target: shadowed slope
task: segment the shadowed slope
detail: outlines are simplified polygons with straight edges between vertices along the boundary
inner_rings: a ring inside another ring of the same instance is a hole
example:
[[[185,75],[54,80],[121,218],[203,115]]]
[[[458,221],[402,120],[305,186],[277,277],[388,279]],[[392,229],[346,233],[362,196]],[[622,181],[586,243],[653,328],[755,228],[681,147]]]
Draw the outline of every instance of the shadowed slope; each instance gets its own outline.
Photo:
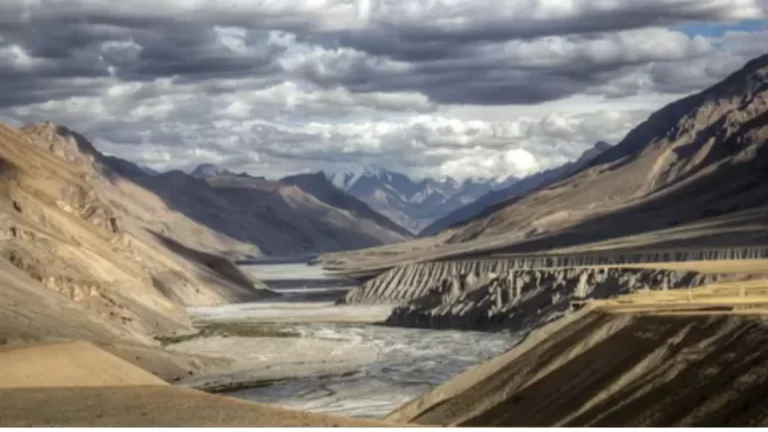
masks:
[[[353,196],[342,191],[334,186],[322,172],[311,174],[302,174],[286,177],[280,180],[280,184],[293,185],[312,195],[321,201],[331,206],[348,211],[360,219],[366,220],[370,220],[379,225],[400,235],[404,239],[412,238],[412,234],[404,228],[391,221],[391,220],[375,211],[365,203]]]
[[[475,219],[485,217],[500,209],[513,204],[518,200],[530,193],[544,187],[565,179],[588,164],[604,151],[611,148],[611,145],[603,142],[599,142],[583,153],[578,159],[558,167],[547,170],[522,178],[510,186],[502,189],[489,192],[471,203],[458,209],[439,219],[420,232],[419,237],[433,236],[448,228],[457,228]]]
[[[768,369],[768,333],[763,317],[699,314],[684,316],[631,315],[589,312],[574,320],[547,335],[534,333],[531,340],[484,365],[471,369],[390,415],[390,420],[470,426],[630,426],[636,427],[683,426],[755,426],[768,424],[766,381]]]
[[[328,204],[296,187],[250,176],[219,176],[202,180],[179,171],[172,171],[160,175],[138,178],[139,183],[161,196],[171,207],[206,226],[241,241],[258,245],[261,251],[269,255],[287,255],[323,251],[336,251],[368,247],[400,241],[406,238],[374,221],[363,219],[352,213]]]

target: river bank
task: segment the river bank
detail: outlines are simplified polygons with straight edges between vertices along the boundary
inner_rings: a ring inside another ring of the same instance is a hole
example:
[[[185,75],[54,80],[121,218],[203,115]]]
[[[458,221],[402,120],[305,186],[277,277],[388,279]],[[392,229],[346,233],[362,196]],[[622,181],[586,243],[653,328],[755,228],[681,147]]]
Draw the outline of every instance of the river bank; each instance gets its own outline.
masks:
[[[270,263],[241,265],[244,271],[263,281],[282,297],[254,303],[245,303],[187,309],[190,319],[201,332],[195,335],[184,335],[166,340],[166,349],[189,356],[226,359],[226,363],[221,363],[174,380],[175,385],[222,393],[244,400],[275,404],[310,412],[329,413],[368,418],[381,418],[400,405],[442,383],[464,370],[496,356],[514,346],[521,336],[507,333],[489,333],[397,328],[381,326],[396,304],[358,305],[334,305],[335,301],[346,294],[352,281],[324,272],[322,268],[294,262]]]
[[[220,367],[213,367],[179,379],[175,384],[224,394],[245,400],[275,404],[311,412],[332,413],[364,418],[380,418],[403,403],[444,382],[463,370],[498,355],[513,346],[519,338],[517,335],[382,327],[376,324],[389,310],[378,307],[379,315],[374,315],[372,307],[320,305],[306,302],[245,304],[190,310],[194,322],[203,329],[211,324],[229,329],[221,333],[211,332],[206,335],[168,344],[167,349],[188,355],[228,359],[228,363]],[[350,309],[346,313],[326,314],[340,309]]]

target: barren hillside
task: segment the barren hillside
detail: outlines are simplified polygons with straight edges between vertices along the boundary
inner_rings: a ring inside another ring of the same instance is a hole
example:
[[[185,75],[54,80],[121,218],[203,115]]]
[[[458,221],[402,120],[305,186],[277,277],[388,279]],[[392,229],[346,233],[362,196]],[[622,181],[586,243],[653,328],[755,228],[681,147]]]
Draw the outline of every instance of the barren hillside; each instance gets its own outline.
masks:
[[[156,196],[114,173],[71,131],[47,123],[19,129],[0,124],[0,254],[5,283],[0,287],[3,306],[0,313],[1,336],[11,340],[19,338],[78,337],[87,339],[130,338],[147,341],[150,335],[187,329],[189,324],[182,306],[215,304],[271,295],[267,290],[259,289],[230,262],[211,252],[238,249],[249,252],[250,246],[214,232],[170,209]]]
[[[538,191],[490,215],[456,231],[448,242],[454,243],[500,235],[521,236],[519,243],[541,238],[540,244],[582,243],[587,241],[665,227],[764,204],[768,179],[768,55],[755,60],[719,84],[701,93],[678,101],[657,112],[627,135],[621,143],[599,156],[583,171],[544,190]],[[565,229],[577,235],[567,239],[562,233]]]
[[[482,365],[472,368],[393,412],[387,420],[457,426],[549,427],[585,427],[760,426],[768,423],[768,413],[765,408],[766,345],[767,337],[763,302],[756,314],[730,312],[710,313],[704,308],[697,312],[662,313],[649,311],[632,313],[615,310],[583,310],[566,319],[553,323],[530,334],[524,342],[508,352]]]
[[[419,236],[424,237],[436,235],[446,229],[459,227],[475,219],[484,217],[502,207],[508,206],[513,202],[539,189],[566,178],[587,165],[600,154],[611,148],[611,145],[601,141],[587,150],[577,159],[557,167],[532,174],[517,181],[510,186],[489,192],[476,200],[456,210],[437,220],[420,232]]]
[[[624,140],[599,156],[580,171],[544,189],[538,190],[464,226],[444,232],[432,239],[353,255],[356,262],[347,267],[370,268],[472,254],[541,252],[561,248],[573,248],[595,243],[666,230],[684,229],[687,225],[732,217],[736,220],[749,213],[750,222],[765,226],[768,220],[764,207],[768,184],[768,54],[752,61],[720,83],[698,94],[682,99],[658,111],[628,134]],[[340,263],[353,261],[352,255],[327,257]],[[694,244],[696,235],[710,235],[707,231],[691,234],[687,240]],[[745,238],[733,236],[730,242],[743,242]]]
[[[280,183],[288,185],[294,185],[325,203],[332,206],[349,211],[358,218],[371,221],[386,229],[398,234],[405,239],[414,237],[409,231],[393,222],[389,219],[373,210],[370,206],[352,195],[344,192],[332,184],[328,179],[325,174],[321,172],[310,174],[302,174],[285,177],[280,180]]]
[[[337,203],[327,203],[296,186],[249,176],[235,175],[216,176],[206,179],[199,179],[180,171],[173,171],[159,175],[137,178],[137,182],[161,196],[171,207],[203,225],[244,242],[257,245],[265,255],[283,255],[356,249],[403,241],[408,237],[401,232],[374,219],[369,215],[362,215]]]

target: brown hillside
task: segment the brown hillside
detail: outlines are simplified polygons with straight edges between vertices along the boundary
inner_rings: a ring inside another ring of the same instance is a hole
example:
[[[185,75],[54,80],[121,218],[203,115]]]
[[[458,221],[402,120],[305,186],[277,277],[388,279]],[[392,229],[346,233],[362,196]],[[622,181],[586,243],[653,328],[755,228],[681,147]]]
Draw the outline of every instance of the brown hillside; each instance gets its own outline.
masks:
[[[768,423],[765,384],[768,334],[764,316],[700,312],[673,314],[585,311],[569,319],[556,322],[532,333],[521,345],[484,364],[471,369],[393,412],[388,420],[457,426],[558,427],[618,427],[727,426],[732,427],[763,426]]]
[[[11,301],[0,312],[3,337],[10,340],[21,338],[78,337],[92,340],[119,337],[149,341],[149,335],[187,329],[189,324],[182,306],[213,304],[266,295],[266,290],[257,290],[250,281],[222,258],[198,249],[214,251],[237,246],[247,251],[249,246],[218,234],[172,211],[156,196],[124,179],[106,177],[99,167],[97,158],[68,130],[49,124],[41,124],[20,130],[0,124],[0,253],[8,282],[0,287],[4,302]],[[184,246],[172,248],[169,244]]]
[[[762,205],[768,184],[768,55],[749,63],[740,71],[701,93],[676,102],[657,112],[627,135],[623,141],[597,158],[587,169],[546,189],[534,193],[490,215],[454,232],[449,243],[506,235],[520,243],[535,238],[543,239],[537,244],[550,243],[560,246],[641,232]],[[567,240],[561,233],[564,229],[573,232]]]
[[[768,189],[768,54],[752,61],[720,83],[698,94],[685,98],[658,111],[628,134],[622,142],[602,154],[581,170],[546,188],[498,206],[496,210],[455,229],[445,231],[433,238],[351,254],[324,257],[323,261],[341,268],[356,269],[380,269],[411,262],[495,253],[531,253],[566,248],[579,249],[598,242],[612,242],[615,247],[621,247],[622,238],[635,237],[634,247],[660,247],[667,232],[689,231],[685,238],[665,247],[723,247],[767,242],[768,213],[764,204]],[[732,232],[739,224],[760,226],[762,234]],[[713,239],[711,229],[729,230],[727,238]],[[635,241],[645,234],[644,241]]]
[[[295,186],[244,175],[223,175],[202,180],[180,171],[172,171],[164,174],[139,178],[135,180],[163,198],[171,207],[203,225],[244,242],[258,245],[263,253],[271,255],[284,255],[357,249],[404,241],[407,237],[373,219],[361,217],[343,207],[330,204]]]

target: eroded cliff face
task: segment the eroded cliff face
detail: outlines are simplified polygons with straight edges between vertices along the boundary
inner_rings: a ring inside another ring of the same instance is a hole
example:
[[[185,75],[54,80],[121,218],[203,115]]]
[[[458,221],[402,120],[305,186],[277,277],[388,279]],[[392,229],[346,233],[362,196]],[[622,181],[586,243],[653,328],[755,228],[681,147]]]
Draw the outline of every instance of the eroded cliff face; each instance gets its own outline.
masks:
[[[666,262],[672,261],[758,258],[768,256],[768,248],[744,248],[706,251],[673,251],[607,256],[589,255],[565,257],[532,257],[421,263],[392,269],[367,282],[363,286],[348,293],[339,303],[388,303],[397,305],[385,324],[397,326],[483,330],[516,329],[531,328],[565,313],[571,308],[574,300],[609,297],[644,290],[658,290],[691,288],[716,282],[750,279],[752,275],[736,274],[704,274],[695,272],[621,267],[621,263]]]
[[[564,255],[547,255],[467,260],[426,262],[397,267],[384,272],[347,294],[341,303],[402,303],[422,297],[445,278],[463,274],[479,276],[489,274],[501,274],[508,271],[521,269],[572,268],[595,266],[618,266],[630,264],[639,264],[671,262],[736,260],[768,258],[768,247],[746,247],[742,248],[731,248],[687,250],[643,251],[632,253],[596,253]]]
[[[644,290],[658,290],[688,288],[696,287],[724,279],[726,275],[706,274],[684,271],[614,268],[566,268],[568,269],[512,270],[499,274],[487,273],[479,276],[472,274],[460,274],[444,278],[422,296],[394,309],[386,324],[398,326],[482,330],[517,330],[531,328],[567,312],[571,307],[572,301],[593,298],[602,298]]]

